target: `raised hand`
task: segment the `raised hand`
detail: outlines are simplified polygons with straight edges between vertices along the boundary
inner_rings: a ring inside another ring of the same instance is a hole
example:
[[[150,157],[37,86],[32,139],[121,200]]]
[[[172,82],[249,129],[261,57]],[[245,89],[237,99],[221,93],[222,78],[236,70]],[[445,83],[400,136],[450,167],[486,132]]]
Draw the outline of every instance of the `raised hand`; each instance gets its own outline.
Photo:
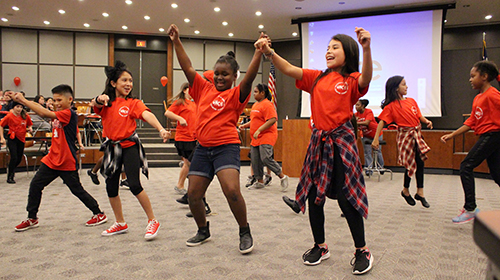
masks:
[[[171,24],[169,28],[167,29],[167,33],[172,41],[173,41],[179,38],[179,29],[175,24]]]
[[[369,32],[363,28],[359,27],[356,27],[355,30],[359,42],[363,48],[369,47],[371,43],[371,36],[370,32]]]

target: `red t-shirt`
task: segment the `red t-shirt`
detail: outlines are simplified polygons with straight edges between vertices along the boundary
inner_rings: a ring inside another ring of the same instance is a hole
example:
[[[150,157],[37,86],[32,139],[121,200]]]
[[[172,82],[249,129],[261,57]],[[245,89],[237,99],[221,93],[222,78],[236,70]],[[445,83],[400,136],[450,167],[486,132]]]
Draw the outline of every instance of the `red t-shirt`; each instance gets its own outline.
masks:
[[[403,100],[396,100],[392,102],[385,106],[382,112],[379,116],[379,119],[384,121],[387,125],[393,122],[399,126],[408,127],[416,127],[420,125],[420,119],[422,115],[420,110],[415,100],[409,97]]]
[[[260,145],[267,144],[274,146],[276,142],[278,135],[277,128],[277,124],[275,123],[269,128],[263,131],[259,134],[258,139],[254,139],[253,136],[257,129],[263,125],[267,120],[274,118],[277,120],[277,114],[274,105],[266,98],[261,101],[253,104],[250,116],[251,120],[250,124],[251,146],[255,147]]]
[[[138,119],[145,120],[142,118],[142,114],[145,110],[150,111],[140,99],[130,98],[127,99],[118,97],[111,103],[112,107],[104,106],[101,108],[94,107],[94,111],[102,117],[103,134],[113,141],[117,141],[125,139],[131,136],[135,131],[137,126],[135,120]],[[127,148],[133,146],[135,143],[131,141],[120,142],[123,148]]]
[[[78,167],[77,165],[76,148],[75,142],[77,138],[76,136],[77,132],[78,118],[76,112],[68,108],[61,111],[55,111],[56,117],[52,122],[52,140],[50,149],[48,155],[43,158],[42,162],[52,169],[64,171],[75,171]]]
[[[188,126],[181,126],[178,121],[177,123],[175,137],[175,141],[195,141],[196,139],[195,135],[196,129],[196,110],[197,108],[195,103],[190,100],[186,99],[183,105],[180,101],[174,102],[168,109],[168,111],[180,116],[186,120]]]
[[[8,126],[9,128],[9,135],[10,139],[18,138],[21,142],[25,143],[26,128],[32,126],[33,124],[31,119],[29,115],[26,115],[26,119],[23,119],[21,115],[17,116],[15,115],[11,112],[9,112],[0,122],[0,126],[4,127]]]
[[[376,133],[377,128],[378,124],[375,118],[372,110],[370,109],[365,108],[364,113],[356,112],[355,115],[359,122],[363,121],[370,120],[370,122],[367,127],[367,125],[358,125],[363,134],[363,137],[367,137],[373,139]]]
[[[319,70],[303,69],[303,73],[302,80],[296,80],[296,87],[311,94],[311,107],[312,117],[314,120],[314,124],[317,129],[328,131],[336,128],[350,120],[353,114],[353,107],[360,97],[367,93],[368,87],[364,88],[361,92],[359,89],[359,78],[362,74],[358,72],[352,73],[346,78],[336,72],[332,72],[327,75],[318,81],[312,92],[312,87],[316,78],[323,72]]]
[[[475,134],[480,135],[489,132],[493,132],[500,131],[500,93],[495,87],[491,87],[483,93],[478,94],[474,99],[472,107],[471,116],[463,123],[475,130]]]
[[[249,100],[250,94],[242,104],[239,100],[240,94],[240,86],[235,87],[221,92],[217,90],[213,84],[207,81],[200,75],[197,74],[196,75],[189,93],[193,98],[198,107],[197,116],[197,122],[196,137],[200,144],[205,147],[213,147],[228,144],[240,144],[239,135],[237,129],[237,122],[239,117]]]

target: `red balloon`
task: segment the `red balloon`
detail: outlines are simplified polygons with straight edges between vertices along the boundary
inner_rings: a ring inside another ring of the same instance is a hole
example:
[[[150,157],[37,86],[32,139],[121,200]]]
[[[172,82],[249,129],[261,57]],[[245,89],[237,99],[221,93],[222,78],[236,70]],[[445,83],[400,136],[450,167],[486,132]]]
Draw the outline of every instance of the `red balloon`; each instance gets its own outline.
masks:
[[[21,79],[19,77],[15,77],[14,80],[13,80],[16,86],[19,86],[20,82],[21,84]]]
[[[166,76],[162,76],[161,79],[161,83],[163,86],[167,86],[166,85],[168,82],[168,78]]]

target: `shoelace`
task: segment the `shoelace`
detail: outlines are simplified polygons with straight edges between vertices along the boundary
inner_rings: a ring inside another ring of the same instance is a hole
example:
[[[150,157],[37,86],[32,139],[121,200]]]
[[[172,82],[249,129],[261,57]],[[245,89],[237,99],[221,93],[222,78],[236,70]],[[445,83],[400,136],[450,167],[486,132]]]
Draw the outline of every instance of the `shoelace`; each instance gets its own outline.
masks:
[[[354,257],[352,258],[350,263],[352,267],[353,266],[354,266],[357,260],[361,257],[362,253],[366,252],[368,250],[356,250],[355,254],[354,252]]]
[[[115,222],[115,223],[112,227],[107,230],[107,232],[112,232],[116,230],[119,230],[120,226],[119,224]]]
[[[147,227],[146,229],[147,233],[152,233],[154,229],[154,225],[159,222],[155,221],[157,220],[153,220],[149,222]]]

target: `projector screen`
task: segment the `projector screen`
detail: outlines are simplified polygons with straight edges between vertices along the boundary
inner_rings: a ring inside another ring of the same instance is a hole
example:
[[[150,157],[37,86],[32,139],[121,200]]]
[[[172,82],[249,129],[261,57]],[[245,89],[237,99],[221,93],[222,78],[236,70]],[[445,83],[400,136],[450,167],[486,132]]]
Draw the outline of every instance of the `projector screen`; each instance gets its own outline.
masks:
[[[376,117],[381,111],[380,104],[385,98],[385,84],[388,78],[395,75],[404,76],[408,87],[408,96],[416,100],[424,116],[435,117],[441,116],[441,68],[442,10],[434,10],[432,11],[424,11],[350,18],[302,23],[302,47],[303,67],[312,69],[325,70],[326,66],[325,56],[327,47],[332,37],[337,34],[346,34],[352,37],[357,41],[355,27],[362,27],[370,32],[372,37],[371,44],[373,67],[373,76],[368,92],[363,98],[370,100],[368,108],[372,109]],[[310,94],[302,91],[302,98],[301,117],[310,117]],[[358,43],[360,50],[360,61],[363,57],[361,47]],[[362,72],[362,60],[358,70]]]

